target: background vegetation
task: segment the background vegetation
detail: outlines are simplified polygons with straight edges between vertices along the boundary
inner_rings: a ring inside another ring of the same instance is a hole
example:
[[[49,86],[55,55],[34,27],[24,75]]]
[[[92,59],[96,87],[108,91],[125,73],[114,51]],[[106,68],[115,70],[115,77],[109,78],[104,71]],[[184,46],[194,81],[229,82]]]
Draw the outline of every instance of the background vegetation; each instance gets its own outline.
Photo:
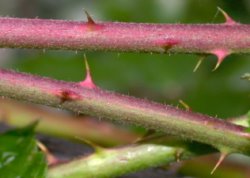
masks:
[[[235,117],[246,114],[250,107],[250,85],[248,81],[240,79],[243,74],[249,72],[250,64],[249,55],[231,55],[225,60],[218,70],[212,72],[213,67],[215,66],[216,60],[214,56],[208,56],[197,72],[193,73],[193,69],[197,62],[199,57],[195,55],[179,54],[168,55],[164,54],[143,54],[77,51],[28,50],[20,49],[0,49],[0,63],[1,67],[14,69],[19,71],[42,75],[69,81],[79,81],[83,79],[84,75],[84,71],[83,54],[86,53],[92,72],[93,77],[96,83],[102,88],[118,92],[177,106],[180,99],[185,101],[191,107],[193,111],[202,113],[221,118],[228,118]],[[25,0],[11,1],[0,1],[0,8],[1,16],[5,16],[29,18],[43,18],[77,20],[81,20],[85,21],[86,17],[82,9],[85,8],[98,21],[112,21],[135,22],[160,23],[220,23],[224,21],[223,16],[217,12],[217,5],[227,12],[237,21],[244,23],[250,23],[250,2],[247,0],[240,0],[236,1],[228,0],[156,0],[152,1],[138,0],[131,1],[119,0],[107,0],[103,1],[99,0],[77,0],[73,1],[59,0],[50,1],[48,0],[35,0],[31,1]]]

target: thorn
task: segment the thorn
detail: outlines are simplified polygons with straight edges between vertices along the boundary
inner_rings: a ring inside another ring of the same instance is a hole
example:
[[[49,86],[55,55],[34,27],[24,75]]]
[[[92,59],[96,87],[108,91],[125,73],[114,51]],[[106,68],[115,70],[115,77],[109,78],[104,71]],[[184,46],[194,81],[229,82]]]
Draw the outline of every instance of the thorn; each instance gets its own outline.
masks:
[[[193,68],[193,72],[196,72],[199,67],[203,61],[205,57],[206,56],[201,56],[199,59],[199,60],[196,65],[194,69]]]
[[[137,138],[132,142],[134,143],[138,143],[144,141],[149,138],[149,137],[154,135],[156,132],[155,130],[150,129],[145,132],[147,133],[145,133],[141,136]]]
[[[102,153],[104,149],[105,150],[106,149],[94,143],[89,140],[83,138],[77,137],[75,138],[80,139],[78,140],[82,141],[93,148],[96,152],[97,153]]]
[[[87,23],[92,25],[96,24],[95,23],[93,19],[85,9],[83,9],[85,14],[86,14],[87,18],[88,23],[87,21]]]
[[[83,87],[85,87],[91,89],[97,88],[92,79],[92,78],[88,62],[87,61],[86,55],[84,53],[84,58],[86,70],[86,76],[84,80],[85,81],[80,82],[79,84]]]
[[[175,153],[175,158],[176,162],[180,162],[180,160],[183,154],[183,149],[177,149]]]
[[[48,162],[48,165],[54,165],[60,162],[54,155],[50,153],[50,152],[47,148],[42,142],[38,141],[37,140],[37,145],[40,150],[45,154]]]
[[[230,25],[234,25],[239,24],[233,20],[224,10],[219,7],[217,7],[218,9],[223,15],[226,21],[225,24]]]
[[[60,104],[62,104],[67,101],[72,101],[81,99],[81,96],[78,94],[70,90],[62,89],[55,91],[52,93],[54,94],[60,98]]]
[[[215,71],[217,68],[218,70],[218,68],[222,62],[225,58],[225,57],[229,55],[231,53],[229,51],[222,49],[218,49],[220,50],[213,50],[211,53],[215,55],[217,58],[217,63],[215,67],[212,71]]]
[[[151,129],[147,130],[147,132],[142,136],[145,138],[146,138],[155,134],[157,132],[155,131],[156,130]]]
[[[180,98],[179,102],[187,111],[191,111],[192,110],[190,106],[182,100]]]
[[[210,174],[212,175],[221,164],[228,155],[228,153],[221,153],[221,154],[218,161],[217,162]]]

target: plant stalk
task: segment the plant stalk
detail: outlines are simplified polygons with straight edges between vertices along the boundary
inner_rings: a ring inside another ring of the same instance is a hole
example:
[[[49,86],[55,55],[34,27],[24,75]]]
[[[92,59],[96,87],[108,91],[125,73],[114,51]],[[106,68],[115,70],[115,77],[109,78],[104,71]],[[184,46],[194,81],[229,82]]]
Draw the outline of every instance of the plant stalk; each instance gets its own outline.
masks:
[[[206,53],[218,55],[218,51],[222,51],[227,54],[232,53],[250,53],[250,25],[235,23],[211,24],[155,24],[108,22],[94,22],[92,19],[87,22],[82,22],[59,20],[33,19],[13,18],[8,18],[0,17],[0,47],[11,48],[27,48],[50,49],[83,50],[98,50],[107,51],[130,52],[142,52],[165,53]]]
[[[55,166],[50,168],[48,172],[48,178],[73,178],[84,177],[89,178],[93,177],[104,178],[108,178],[120,176],[126,174],[144,169],[150,167],[154,167],[173,162],[180,159],[186,159],[192,156],[199,155],[203,153],[192,152],[194,151],[191,149],[184,149],[184,146],[167,146],[159,144],[145,143],[143,144],[137,144],[115,149],[102,150],[101,152],[95,153],[87,157],[76,160],[60,165]]]
[[[181,140],[175,137],[163,136],[159,136],[161,137],[142,138],[142,141],[136,144],[123,147],[122,148],[106,149],[101,150],[101,152],[96,152],[89,156],[85,157],[63,164],[54,166],[49,169],[48,174],[48,178],[58,178],[62,177],[66,178],[87,177],[98,177],[103,178],[116,177],[133,172],[145,169],[149,167],[154,167],[163,165],[167,165],[172,162],[180,161],[194,157],[198,156],[213,153],[217,151],[207,145],[199,144],[195,142],[190,142]],[[240,119],[236,119],[230,122],[237,124],[242,124],[242,121],[248,119],[245,117]],[[250,125],[246,122],[244,122],[244,126],[248,127]],[[211,163],[209,164],[210,168],[210,172],[212,169]],[[230,171],[235,173],[236,175],[237,171]],[[115,163],[115,167],[113,166]]]
[[[82,113],[123,123],[138,125],[142,126],[146,128],[164,132],[168,134],[176,135],[184,139],[192,140],[211,145],[220,150],[221,151],[230,153],[234,152],[246,154],[250,154],[250,133],[247,132],[245,127],[235,125],[219,119],[200,114],[194,113],[190,111],[184,111],[170,106],[118,94],[109,92],[98,88],[91,89],[83,86],[79,83],[59,81],[47,78],[1,69],[0,72],[0,96],[4,96],[24,101],[28,101],[36,103],[70,110],[78,113]]]
[[[24,127],[32,122],[39,121],[39,123],[36,127],[34,131],[45,134],[64,138],[80,142],[81,138],[92,142],[97,144],[101,146],[108,147],[131,143],[135,140],[141,135],[132,133],[124,129],[116,127],[110,123],[100,121],[96,121],[95,119],[84,116],[75,116],[64,114],[60,112],[55,112],[26,104],[22,103],[18,103],[7,99],[0,99],[0,121],[13,127]]]

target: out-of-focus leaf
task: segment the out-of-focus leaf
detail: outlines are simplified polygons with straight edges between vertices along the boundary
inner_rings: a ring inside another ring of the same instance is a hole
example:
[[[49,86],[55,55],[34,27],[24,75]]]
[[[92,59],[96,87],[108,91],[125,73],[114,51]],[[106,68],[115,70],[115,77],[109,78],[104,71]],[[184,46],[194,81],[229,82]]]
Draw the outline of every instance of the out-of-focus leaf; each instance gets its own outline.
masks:
[[[39,151],[36,145],[36,141],[34,135],[34,131],[35,124],[26,127],[21,129],[12,130],[0,135],[0,178],[45,178],[46,171],[47,167],[45,158],[43,154]]]

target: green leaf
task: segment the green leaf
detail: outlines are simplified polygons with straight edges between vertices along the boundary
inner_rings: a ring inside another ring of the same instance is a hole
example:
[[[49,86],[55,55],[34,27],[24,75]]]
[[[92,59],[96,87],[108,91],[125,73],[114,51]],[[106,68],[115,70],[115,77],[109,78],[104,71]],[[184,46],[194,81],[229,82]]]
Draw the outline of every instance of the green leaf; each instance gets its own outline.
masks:
[[[34,132],[34,128],[36,124],[33,124],[29,126],[21,129],[12,130],[0,135],[0,178],[45,178],[47,169],[46,161],[44,156],[38,149],[36,143]]]

